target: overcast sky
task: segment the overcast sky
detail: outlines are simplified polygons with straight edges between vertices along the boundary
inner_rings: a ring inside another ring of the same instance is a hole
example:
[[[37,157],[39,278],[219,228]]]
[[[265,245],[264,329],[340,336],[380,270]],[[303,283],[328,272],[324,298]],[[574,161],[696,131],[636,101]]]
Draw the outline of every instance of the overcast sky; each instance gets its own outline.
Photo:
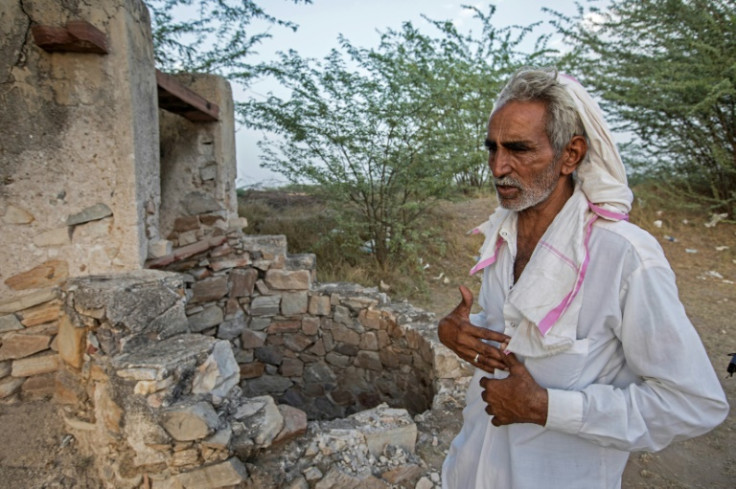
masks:
[[[391,28],[399,28],[404,21],[411,21],[418,28],[432,32],[421,14],[436,20],[452,19],[459,28],[470,26],[471,11],[461,7],[470,3],[486,13],[488,3],[469,0],[314,0],[310,5],[296,4],[288,0],[264,0],[259,3],[266,12],[278,18],[294,22],[300,26],[296,32],[276,26],[268,28],[273,38],[265,40],[258,48],[259,59],[269,59],[275,52],[294,49],[306,57],[321,58],[337,45],[338,34],[342,34],[354,45],[368,48],[377,46],[380,37],[378,32]],[[236,134],[238,177],[237,187],[247,187],[255,185],[269,186],[286,181],[281,176],[259,167],[259,154],[256,142],[264,136],[260,132],[239,128]],[[501,0],[493,2],[498,8],[493,18],[498,27],[510,25],[527,25],[537,21],[549,19],[549,15],[541,11],[544,6],[569,14],[575,11],[574,0],[543,1],[539,0]],[[262,97],[276,88],[270,81],[256,82],[245,93],[235,86],[235,99],[247,97]]]

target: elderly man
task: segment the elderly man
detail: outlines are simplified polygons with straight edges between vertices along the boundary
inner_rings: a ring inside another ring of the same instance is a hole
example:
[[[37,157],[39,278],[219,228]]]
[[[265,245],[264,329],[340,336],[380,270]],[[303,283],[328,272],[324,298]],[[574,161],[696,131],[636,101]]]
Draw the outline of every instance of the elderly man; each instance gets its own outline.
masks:
[[[630,450],[658,451],[674,441],[703,434],[720,423],[729,412],[725,396],[704,349],[679,300],[673,273],[654,237],[625,220],[632,200],[622,163],[597,105],[576,80],[549,70],[526,70],[515,74],[499,96],[489,121],[486,144],[500,207],[477,231],[486,234],[479,263],[470,272],[483,271],[479,315],[469,315],[473,294],[461,286],[462,303],[439,323],[439,339],[459,356],[477,367],[467,394],[463,428],[453,442],[443,467],[443,489],[563,489],[618,488]]]

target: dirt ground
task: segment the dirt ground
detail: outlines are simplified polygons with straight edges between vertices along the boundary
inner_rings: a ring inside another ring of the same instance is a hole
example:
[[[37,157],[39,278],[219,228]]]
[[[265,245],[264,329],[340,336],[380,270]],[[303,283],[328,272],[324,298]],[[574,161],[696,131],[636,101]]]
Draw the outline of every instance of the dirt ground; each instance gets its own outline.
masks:
[[[699,332],[732,406],[736,406],[736,378],[727,378],[728,353],[736,351],[736,223],[722,222],[713,227],[704,226],[711,216],[695,211],[660,212],[655,205],[650,204],[633,212],[632,220],[654,234],[662,245],[677,275],[681,297],[695,326]],[[91,460],[78,452],[74,439],[65,434],[62,421],[49,402],[36,402],[19,405],[0,405],[0,489],[95,489],[102,486],[91,471]],[[657,454],[633,453],[624,476],[623,489],[733,489],[736,485],[736,409],[733,409],[726,421],[712,432],[696,439],[678,443]],[[493,205],[492,199],[476,199],[471,201],[443,204],[437,211],[437,217],[453,223],[447,238],[448,249],[455,251],[427,270],[440,279],[432,280],[430,299],[414,301],[416,305],[442,315],[452,309],[459,299],[457,285],[463,283],[478,292],[479,278],[468,277],[466,271],[472,264],[480,242],[478,237],[468,236],[465,232],[486,218]],[[445,430],[458,425],[460,412],[459,406],[453,420],[444,420]],[[442,453],[433,456],[433,465],[441,463]]]

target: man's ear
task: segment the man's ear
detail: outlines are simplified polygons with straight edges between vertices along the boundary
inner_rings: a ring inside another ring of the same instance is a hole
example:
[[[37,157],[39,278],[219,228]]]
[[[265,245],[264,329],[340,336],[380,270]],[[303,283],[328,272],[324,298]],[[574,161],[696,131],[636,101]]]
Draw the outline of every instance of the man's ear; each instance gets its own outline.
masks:
[[[563,175],[568,175],[572,174],[583,160],[587,153],[588,147],[586,139],[582,136],[576,134],[570,141],[563,152],[562,164],[561,171]]]

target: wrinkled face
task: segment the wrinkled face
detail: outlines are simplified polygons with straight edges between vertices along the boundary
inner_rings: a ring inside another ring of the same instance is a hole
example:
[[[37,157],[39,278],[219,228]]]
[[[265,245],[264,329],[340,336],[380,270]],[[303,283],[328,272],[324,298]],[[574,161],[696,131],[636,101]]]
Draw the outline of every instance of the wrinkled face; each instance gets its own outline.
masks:
[[[534,207],[546,200],[560,182],[564,179],[553,148],[545,131],[546,107],[544,102],[535,101],[530,102],[510,101],[493,114],[489,122],[486,146],[489,152],[489,166],[494,178],[494,182],[500,205],[507,209],[519,211]]]

